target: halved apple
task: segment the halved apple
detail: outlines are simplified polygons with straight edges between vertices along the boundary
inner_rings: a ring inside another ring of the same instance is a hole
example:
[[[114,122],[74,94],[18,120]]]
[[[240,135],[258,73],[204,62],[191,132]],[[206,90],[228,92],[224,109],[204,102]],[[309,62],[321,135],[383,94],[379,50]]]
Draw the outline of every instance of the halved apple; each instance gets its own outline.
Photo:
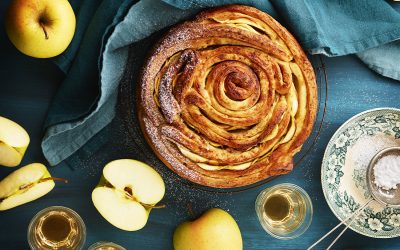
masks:
[[[10,167],[14,167],[19,165],[22,159],[29,144],[30,140],[29,136],[25,129],[16,123],[6,118],[0,116],[0,165]]]
[[[54,188],[55,184],[51,176],[46,167],[42,164],[37,163],[33,163],[25,166],[13,172],[2,180],[0,182],[0,211],[10,209],[23,204],[37,199],[41,197],[49,192]]]
[[[157,207],[156,205],[163,197],[165,193],[165,185],[160,175],[152,168],[146,164],[135,160],[127,159],[121,159],[110,162],[103,168],[103,175],[98,185],[92,192],[92,200],[94,205],[101,215],[110,223],[116,227],[128,231],[135,231],[144,227],[147,222],[151,209]]]

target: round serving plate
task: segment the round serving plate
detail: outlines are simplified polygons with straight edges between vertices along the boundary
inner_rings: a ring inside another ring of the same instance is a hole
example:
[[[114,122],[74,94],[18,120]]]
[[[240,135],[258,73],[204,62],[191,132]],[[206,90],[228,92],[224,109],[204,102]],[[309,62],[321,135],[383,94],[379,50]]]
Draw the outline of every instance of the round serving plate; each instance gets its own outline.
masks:
[[[135,55],[130,53],[128,57],[127,64],[131,67],[126,67],[124,75],[121,81],[119,97],[118,110],[123,121],[125,129],[130,138],[128,138],[136,148],[140,148],[150,164],[165,177],[168,176],[170,183],[181,183],[192,189],[215,193],[232,193],[241,192],[256,188],[276,178],[276,176],[268,178],[254,184],[246,186],[234,188],[214,188],[200,185],[186,180],[173,173],[173,175],[170,174],[171,170],[166,167],[155,155],[145,141],[138,122],[136,106],[136,91],[137,77],[143,64],[143,60],[137,60],[147,54],[143,51],[143,55]],[[299,153],[295,155],[295,167],[299,165],[316,147],[317,142],[322,129],[326,112],[328,89],[328,81],[324,62],[322,56],[312,56],[310,60],[315,70],[318,88],[318,108],[316,120],[314,126],[313,131],[307,140],[303,145],[302,149]],[[155,37],[151,37],[139,46],[150,47],[149,45],[159,37],[155,33]]]
[[[342,221],[353,213],[370,199],[370,194],[368,190],[366,179],[366,172],[369,162],[375,154],[384,148],[395,146],[400,146],[400,109],[390,108],[379,108],[366,111],[356,115],[347,121],[335,132],[327,146],[323,159],[321,170],[321,179],[323,192],[326,200],[329,206],[338,219]],[[390,238],[400,236],[400,208],[386,207],[374,201],[368,205],[349,227],[354,231],[363,235],[375,238]]]

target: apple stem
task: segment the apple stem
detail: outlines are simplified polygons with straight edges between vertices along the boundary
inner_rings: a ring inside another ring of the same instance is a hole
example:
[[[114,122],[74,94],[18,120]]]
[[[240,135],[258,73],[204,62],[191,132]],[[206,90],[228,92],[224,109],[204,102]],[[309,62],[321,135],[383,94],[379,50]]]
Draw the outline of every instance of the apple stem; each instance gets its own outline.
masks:
[[[53,180],[62,181],[65,183],[68,183],[68,180],[62,178],[54,177],[48,177],[46,178],[41,179],[37,182],[39,183],[44,182],[49,180]],[[19,190],[22,190],[27,189],[35,185],[35,183],[28,183],[30,184],[26,184],[19,187]]]
[[[43,30],[45,35],[45,39],[48,40],[49,38],[48,34],[45,27],[41,21],[40,24]]]
[[[151,208],[159,209],[164,208],[167,206],[163,204],[164,205],[151,205],[140,203],[140,204],[146,208],[150,209]]]
[[[193,211],[192,203],[188,202],[190,203],[187,203],[187,207],[189,215],[194,218],[195,216],[194,212]]]
[[[64,183],[68,183],[68,180],[63,178],[55,177],[46,177],[48,178],[44,178],[39,181],[39,183],[44,182],[50,180],[59,181],[63,181]]]

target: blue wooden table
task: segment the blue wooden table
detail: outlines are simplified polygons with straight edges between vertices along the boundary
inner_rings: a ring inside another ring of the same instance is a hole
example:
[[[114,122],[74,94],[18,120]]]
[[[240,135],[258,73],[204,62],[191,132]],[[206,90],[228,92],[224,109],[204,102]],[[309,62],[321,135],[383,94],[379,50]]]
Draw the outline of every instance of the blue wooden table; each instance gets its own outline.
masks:
[[[52,175],[69,179],[69,184],[58,183],[52,192],[40,199],[8,211],[0,212],[0,249],[8,250],[15,249],[19,250],[28,249],[26,237],[28,224],[33,216],[42,209],[54,205],[68,206],[80,214],[87,226],[87,246],[97,241],[112,241],[122,245],[129,249],[172,249],[172,235],[176,226],[183,221],[191,219],[211,207],[220,207],[229,211],[237,221],[240,227],[244,242],[244,249],[304,249],[339,222],[328,207],[322,192],[320,180],[320,167],[325,147],[336,129],[345,121],[352,116],[367,109],[379,107],[393,107],[400,108],[400,83],[377,75],[368,69],[354,56],[336,58],[324,58],[326,65],[329,83],[326,119],[322,129],[322,134],[311,154],[289,174],[278,178],[262,186],[249,191],[232,194],[220,194],[191,191],[166,178],[167,193],[163,203],[167,204],[167,208],[152,210],[148,223],[144,229],[136,232],[127,232],[119,230],[105,221],[95,209],[91,201],[91,192],[98,182],[102,168],[106,163],[114,159],[131,156],[135,153],[129,146],[129,140],[124,140],[124,131],[115,130],[111,140],[92,157],[87,160],[84,167],[73,169],[64,165],[49,168]],[[42,124],[53,95],[65,76],[50,61],[29,58],[19,53],[7,39],[4,29],[0,28],[0,35],[0,116],[5,116],[17,122],[27,129],[31,137],[31,143],[21,165],[36,162],[46,163],[40,148],[40,142],[43,135]],[[313,221],[307,232],[297,239],[287,241],[277,240],[265,233],[257,220],[254,208],[255,198],[262,189],[284,181],[300,185],[310,194],[314,207]],[[334,249],[400,249],[400,239],[374,239],[359,235],[349,229],[336,245]],[[0,167],[0,179],[16,169]],[[9,1],[0,1],[0,16],[4,17],[5,9]],[[330,237],[318,249],[324,248],[334,238]],[[186,204],[193,204],[193,213],[189,212]],[[113,123],[118,128],[119,119]],[[4,26],[2,17],[0,27]]]

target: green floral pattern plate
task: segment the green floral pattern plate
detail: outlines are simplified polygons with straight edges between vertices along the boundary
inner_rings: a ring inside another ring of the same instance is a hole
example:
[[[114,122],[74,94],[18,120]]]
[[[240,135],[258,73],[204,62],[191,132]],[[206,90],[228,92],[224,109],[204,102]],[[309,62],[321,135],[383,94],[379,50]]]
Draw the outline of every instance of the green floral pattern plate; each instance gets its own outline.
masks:
[[[327,146],[323,159],[321,171],[321,178],[322,186],[326,201],[333,212],[339,220],[343,220],[348,217],[368,200],[370,196],[366,183],[366,169],[374,154],[384,148],[394,146],[400,146],[400,109],[388,108],[382,108],[365,111],[359,114],[346,121],[335,133]],[[375,202],[371,202],[368,206],[349,227],[356,232],[370,237],[379,238],[390,238],[400,236],[400,209],[385,207]]]

